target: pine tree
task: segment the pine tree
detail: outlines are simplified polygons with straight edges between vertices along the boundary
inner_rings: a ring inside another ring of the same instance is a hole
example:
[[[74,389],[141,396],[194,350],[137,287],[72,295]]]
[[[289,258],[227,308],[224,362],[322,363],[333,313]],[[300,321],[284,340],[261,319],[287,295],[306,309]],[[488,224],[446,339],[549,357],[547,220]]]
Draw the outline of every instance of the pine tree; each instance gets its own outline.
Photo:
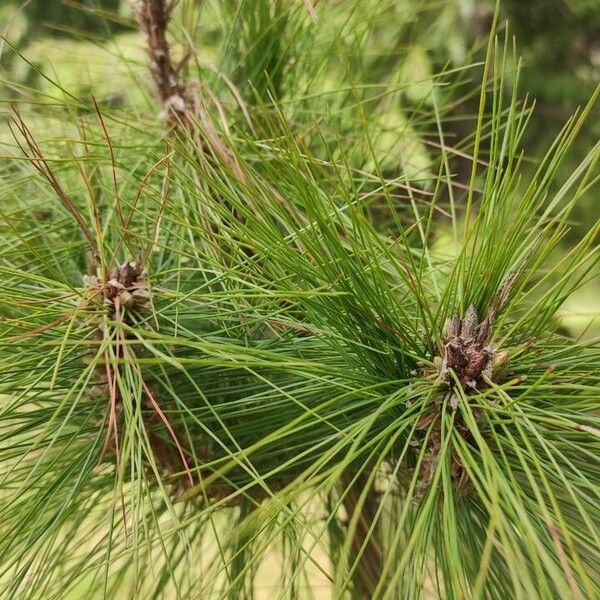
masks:
[[[521,68],[509,35],[493,25],[484,63],[443,71],[422,81],[403,81],[404,46],[425,33],[409,22],[426,23],[421,2],[405,13],[395,3],[262,1],[206,4],[139,0],[134,17],[146,55],[131,67],[131,84],[144,92],[117,107],[76,95],[56,83],[55,98],[22,88],[9,118],[10,150],[2,168],[0,327],[1,482],[0,583],[3,598],[490,598],[596,598],[600,592],[599,436],[598,409],[600,342],[595,336],[573,336],[560,322],[560,308],[569,296],[598,274],[600,221],[566,251],[563,244],[579,199],[598,186],[599,141],[565,182],[556,186],[557,173],[596,102],[600,90],[570,119],[531,173],[522,143],[534,107],[517,93]],[[464,140],[449,138],[445,124],[473,94],[475,74],[480,80],[472,131]],[[215,69],[203,59],[203,36],[216,38]],[[463,182],[454,176],[455,158],[470,161],[469,177]]]

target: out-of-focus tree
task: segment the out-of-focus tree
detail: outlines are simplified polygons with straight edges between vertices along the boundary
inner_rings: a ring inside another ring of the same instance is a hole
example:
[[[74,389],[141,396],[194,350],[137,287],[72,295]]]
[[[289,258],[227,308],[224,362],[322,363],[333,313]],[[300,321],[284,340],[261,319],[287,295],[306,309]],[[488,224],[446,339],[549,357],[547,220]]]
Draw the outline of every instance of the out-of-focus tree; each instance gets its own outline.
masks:
[[[27,19],[30,30],[33,34],[42,30],[44,34],[61,35],[64,29],[73,30],[83,30],[87,32],[98,31],[116,31],[120,26],[112,19],[98,18],[99,14],[105,17],[113,13],[117,14],[122,0],[44,0],[31,2],[25,6],[23,11]]]
[[[527,86],[533,95],[551,103],[567,107],[585,102],[591,90],[600,77],[600,6],[596,0],[546,0],[542,2],[524,2],[520,0],[504,0],[503,7],[518,40],[528,66]]]

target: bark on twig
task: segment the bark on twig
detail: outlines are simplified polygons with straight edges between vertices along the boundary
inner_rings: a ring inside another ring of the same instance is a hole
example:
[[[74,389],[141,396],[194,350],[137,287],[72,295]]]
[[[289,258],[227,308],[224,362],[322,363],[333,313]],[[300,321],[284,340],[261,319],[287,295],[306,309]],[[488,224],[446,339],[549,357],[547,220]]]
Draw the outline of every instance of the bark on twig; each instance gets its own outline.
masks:
[[[189,54],[184,55],[183,59],[176,65],[173,61],[170,47],[166,36],[167,30],[176,2],[175,0],[139,0],[136,6],[136,13],[139,26],[146,40],[146,49],[150,60],[149,67],[156,86],[157,94],[163,107],[163,115],[168,124],[173,126],[182,125],[187,129],[191,124],[190,118],[192,101],[187,89],[181,78],[181,72],[189,58]]]

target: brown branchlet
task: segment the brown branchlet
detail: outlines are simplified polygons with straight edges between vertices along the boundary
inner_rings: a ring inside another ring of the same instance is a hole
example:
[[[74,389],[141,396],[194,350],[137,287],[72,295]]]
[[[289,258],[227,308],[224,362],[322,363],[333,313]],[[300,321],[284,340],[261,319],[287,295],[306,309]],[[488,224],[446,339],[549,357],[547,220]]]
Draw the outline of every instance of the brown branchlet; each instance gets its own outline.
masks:
[[[186,55],[178,64],[174,64],[171,54],[171,50],[166,36],[167,30],[176,2],[163,0],[138,0],[136,7],[136,14],[140,29],[146,40],[146,50],[149,57],[149,65],[159,98],[163,107],[163,116],[169,125],[173,126],[182,125],[187,128],[191,125],[190,118],[190,110],[192,102],[185,85],[181,79],[181,73],[190,55]]]

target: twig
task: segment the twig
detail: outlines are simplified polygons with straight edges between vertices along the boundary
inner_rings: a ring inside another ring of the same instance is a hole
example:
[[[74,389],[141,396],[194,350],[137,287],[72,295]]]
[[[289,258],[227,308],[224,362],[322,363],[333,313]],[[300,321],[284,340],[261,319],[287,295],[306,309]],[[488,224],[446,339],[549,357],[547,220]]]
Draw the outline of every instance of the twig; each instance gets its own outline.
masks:
[[[164,117],[168,124],[174,126],[181,125],[187,129],[191,126],[190,113],[192,102],[185,86],[179,77],[190,56],[187,52],[178,64],[173,63],[170,47],[166,37],[166,32],[176,4],[175,0],[167,3],[166,0],[139,0],[136,6],[136,14],[140,29],[146,39],[146,50],[150,59],[149,67],[156,86],[156,90],[164,110]]]

